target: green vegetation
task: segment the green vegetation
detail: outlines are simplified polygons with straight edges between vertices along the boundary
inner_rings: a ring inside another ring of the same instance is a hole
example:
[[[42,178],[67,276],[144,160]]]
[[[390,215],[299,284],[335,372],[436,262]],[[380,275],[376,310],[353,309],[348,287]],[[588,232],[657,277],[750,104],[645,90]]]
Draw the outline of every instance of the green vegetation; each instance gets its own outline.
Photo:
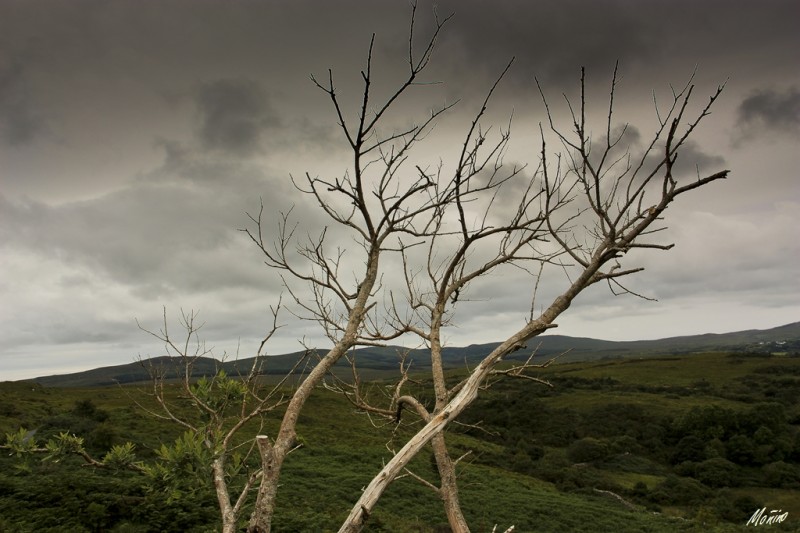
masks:
[[[458,465],[464,511],[475,532],[515,525],[518,531],[745,531],[748,518],[761,507],[789,512],[786,522],[769,526],[777,531],[800,531],[800,357],[714,353],[677,357],[606,360],[555,365],[542,370],[540,377],[554,383],[552,388],[508,378],[492,384],[447,436],[454,457],[470,452]],[[206,468],[192,457],[192,444],[177,426],[147,416],[132,400],[147,401],[142,391],[129,387],[55,389],[21,381],[0,384],[0,432],[39,447],[62,434],[81,439],[86,452],[101,459],[111,448],[122,454],[125,441],[137,443],[131,453],[144,465],[160,465],[157,477],[120,468],[88,468],[80,457],[51,453],[0,456],[0,531],[213,531],[218,525],[217,506]],[[389,456],[418,426],[410,414],[403,417],[404,425],[375,427],[367,416],[355,414],[345,399],[321,388],[312,398],[298,425],[302,446],[287,458],[274,525],[276,531],[335,531],[364,486]],[[434,493],[409,475],[395,482],[368,521],[367,531],[416,532],[447,531],[447,520]],[[435,483],[435,466],[430,457],[418,457],[410,471]]]

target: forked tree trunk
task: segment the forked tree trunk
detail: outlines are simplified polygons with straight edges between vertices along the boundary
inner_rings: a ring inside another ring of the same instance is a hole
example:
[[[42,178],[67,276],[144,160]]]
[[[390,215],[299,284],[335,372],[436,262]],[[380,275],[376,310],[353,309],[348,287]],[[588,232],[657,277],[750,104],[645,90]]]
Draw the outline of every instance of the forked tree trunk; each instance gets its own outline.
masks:
[[[426,445],[437,435],[441,433],[449,422],[456,417],[477,398],[480,386],[498,362],[510,353],[524,346],[524,342],[554,326],[553,321],[569,307],[576,295],[588,285],[602,263],[598,260],[592,264],[575,280],[570,288],[552,302],[549,308],[536,320],[528,322],[525,327],[504,341],[475,367],[461,389],[447,404],[444,409],[431,418],[396,454],[373,479],[365,489],[339,530],[339,533],[359,533],[374,507],[388,486],[418,453]]]
[[[435,435],[443,430],[451,417],[457,416],[474,398],[477,394],[477,386],[473,387],[464,387],[449,405],[447,410],[432,417],[428,423],[407,442],[373,479],[365,489],[341,527],[338,533],[359,533],[373,509],[387,487],[408,464],[430,441]]]

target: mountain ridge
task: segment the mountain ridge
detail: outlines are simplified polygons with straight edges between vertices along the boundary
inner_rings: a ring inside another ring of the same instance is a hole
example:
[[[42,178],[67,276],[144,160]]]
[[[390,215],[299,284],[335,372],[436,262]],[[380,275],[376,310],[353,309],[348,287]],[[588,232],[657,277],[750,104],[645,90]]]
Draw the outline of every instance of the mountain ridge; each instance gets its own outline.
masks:
[[[766,353],[777,352],[800,353],[800,322],[796,322],[763,330],[753,329],[719,334],[713,333],[672,337],[651,340],[617,341],[549,334],[536,337],[530,341],[528,347],[508,356],[510,360],[526,360],[534,350],[537,356],[547,358],[558,355],[561,362],[620,357],[641,357],[722,351]],[[151,379],[148,371],[156,370],[170,376],[177,376],[176,359],[162,356],[125,364],[102,367],[80,372],[45,376],[24,380],[51,387],[91,387],[142,382]],[[412,362],[414,371],[423,371],[430,368],[426,349],[411,349],[395,346],[358,348],[354,353],[359,368],[375,378],[388,376],[398,368],[399,352],[407,352],[407,360]],[[497,346],[499,342],[457,347],[444,347],[443,361],[446,368],[450,369],[473,365]],[[195,363],[194,376],[211,375],[221,368],[231,375],[244,374],[253,366],[254,358],[231,361],[221,361],[210,358],[200,358]],[[287,375],[306,354],[301,351],[287,354],[263,357],[262,374],[268,376]],[[335,367],[338,373],[345,374],[350,364],[342,359]],[[303,364],[295,374],[302,374]]]

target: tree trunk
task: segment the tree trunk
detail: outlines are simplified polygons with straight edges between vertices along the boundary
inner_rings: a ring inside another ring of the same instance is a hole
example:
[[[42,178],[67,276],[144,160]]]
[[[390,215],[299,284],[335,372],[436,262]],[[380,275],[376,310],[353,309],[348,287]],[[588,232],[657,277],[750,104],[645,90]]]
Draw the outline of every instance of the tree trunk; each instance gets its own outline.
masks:
[[[565,293],[555,299],[548,309],[536,320],[531,322],[492,351],[472,372],[459,392],[451,400],[443,410],[434,416],[410,439],[373,479],[365,489],[339,530],[339,533],[355,533],[360,532],[371,511],[387,487],[428,442],[443,430],[449,422],[460,414],[477,397],[480,386],[498,362],[510,353],[522,347],[525,341],[553,327],[552,323],[561,313],[567,309],[576,295],[587,285],[600,265],[590,265]]]
[[[278,433],[273,445],[267,436],[263,435],[257,437],[262,463],[262,476],[255,505],[248,528],[248,533],[270,533],[282,463],[296,445],[296,426],[301,410],[314,389],[319,384],[330,369],[356,342],[359,337],[358,332],[363,323],[367,307],[366,303],[377,279],[380,248],[380,242],[375,242],[371,248],[368,259],[367,269],[356,300],[350,313],[346,330],[339,342],[323,357],[296,389],[287,407]]]
[[[256,439],[261,456],[262,470],[262,477],[250,523],[247,529],[248,533],[269,533],[271,529],[271,522],[274,512],[275,499],[277,494],[278,482],[285,453],[276,453],[276,449],[270,442],[268,437],[260,434]]]
[[[431,443],[436,461],[441,483],[440,493],[451,530],[455,533],[469,533],[469,528],[461,510],[459,499],[457,480],[455,469],[455,465],[448,452],[445,440],[444,433],[438,433],[432,438]]]
[[[225,480],[224,463],[224,457],[217,457],[212,464],[212,470],[213,482],[221,513],[222,523],[222,533],[234,533],[236,530],[237,518],[238,518],[231,505],[227,484]]]
[[[455,467],[447,449],[444,433],[438,433],[432,439],[431,444],[434,454],[440,479],[440,493],[451,530],[455,533],[469,533],[469,529],[460,507],[457,481]],[[442,360],[440,334],[444,311],[444,299],[440,298],[438,303],[432,314],[430,339],[432,371],[436,398],[435,414],[439,413],[446,405],[448,391],[446,383]]]

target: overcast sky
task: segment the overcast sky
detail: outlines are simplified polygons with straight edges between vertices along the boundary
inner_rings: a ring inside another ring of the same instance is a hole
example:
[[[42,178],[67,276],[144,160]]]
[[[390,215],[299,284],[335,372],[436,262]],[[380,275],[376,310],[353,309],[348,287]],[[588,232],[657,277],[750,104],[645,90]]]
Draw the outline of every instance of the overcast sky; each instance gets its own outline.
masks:
[[[252,356],[269,320],[268,310],[282,290],[279,280],[240,231],[263,196],[266,218],[290,207],[304,224],[321,229],[324,220],[291,185],[288,175],[342,175],[346,169],[345,146],[326,95],[313,86],[309,74],[324,78],[331,67],[351,117],[359,98],[359,79],[371,33],[376,34],[374,75],[378,94],[399,79],[404,65],[410,7],[406,1],[80,0],[1,0],[0,5],[0,381],[127,363],[162,351],[135,324],[158,328],[163,306],[172,320],[182,309],[197,309],[206,323],[203,335],[216,351]],[[655,130],[654,94],[664,100],[694,72],[698,105],[727,80],[723,96],[697,132],[686,156],[704,175],[730,168],[730,178],[682,199],[669,210],[665,238],[677,247],[641,258],[646,269],[629,285],[658,302],[613,296],[599,286],[584,294],[558,322],[560,334],[621,340],[768,328],[800,320],[800,251],[798,235],[800,146],[800,4],[796,0],[612,1],[586,0],[520,1],[439,1],[438,14],[456,13],[444,30],[425,80],[443,83],[419,88],[401,103],[402,120],[424,119],[433,107],[462,99],[431,135],[418,157],[425,166],[454,154],[466,120],[510,57],[517,57],[489,110],[502,126],[514,114],[514,131],[508,159],[536,166],[538,122],[544,119],[533,76],[557,103],[562,92],[574,94],[583,65],[592,101],[602,112],[615,60],[621,62],[617,117],[644,139]],[[452,346],[494,341],[520,327],[530,305],[531,280],[513,274],[478,284],[447,340]],[[286,325],[268,351],[279,354],[299,349],[298,337],[320,344],[319,330],[285,316]],[[422,39],[432,26],[433,4],[420,0],[416,33]]]

